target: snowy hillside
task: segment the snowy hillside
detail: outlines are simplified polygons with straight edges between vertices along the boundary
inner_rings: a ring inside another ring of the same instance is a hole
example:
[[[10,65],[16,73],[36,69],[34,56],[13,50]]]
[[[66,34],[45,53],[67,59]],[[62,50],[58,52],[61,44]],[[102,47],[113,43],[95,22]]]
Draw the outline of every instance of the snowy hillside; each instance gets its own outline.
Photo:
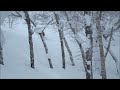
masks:
[[[76,59],[75,61],[76,65],[77,66],[72,67],[69,59],[65,59],[67,60],[67,66],[66,70],[62,69],[61,66],[62,66],[61,61],[62,61],[60,55],[60,47],[58,47],[59,41],[58,34],[55,29],[51,29],[47,30],[50,32],[46,32],[46,38],[48,42],[47,43],[49,47],[50,50],[48,51],[50,52],[54,68],[55,69],[50,69],[49,66],[43,46],[40,39],[39,35],[35,34],[33,37],[34,44],[35,62],[35,70],[34,70],[30,68],[29,57],[29,51],[28,37],[26,26],[23,23],[19,24],[13,29],[8,29],[6,26],[7,29],[4,28],[6,27],[3,27],[5,39],[4,52],[5,53],[4,58],[5,65],[3,66],[1,66],[1,78],[42,78],[64,78],[85,78],[84,72],[84,68],[82,68],[83,66],[79,64],[82,63],[82,60],[80,61]],[[71,44],[75,51],[73,52],[78,51],[74,49],[76,48],[76,46]],[[53,35],[52,34],[52,33],[57,33]],[[70,58],[68,57],[66,56],[66,58]]]
[[[12,28],[9,28],[9,24],[5,22],[1,25],[1,29],[4,36],[3,53],[3,57],[4,65],[0,65],[0,79],[86,79],[86,75],[81,52],[78,45],[75,40],[75,39],[82,44],[84,50],[88,50],[85,48],[89,48],[89,40],[85,34],[84,30],[79,33],[78,33],[73,36],[69,34],[72,33],[66,30],[64,32],[65,38],[66,38],[73,55],[75,66],[72,66],[69,54],[66,48],[64,48],[65,50],[66,67],[64,70],[62,67],[62,60],[61,45],[58,30],[59,29],[52,25],[50,25],[45,29],[44,34],[45,32],[45,36],[44,38],[47,44],[49,52],[50,53],[46,55],[45,49],[42,41],[40,36],[37,32],[41,33],[43,31],[37,31],[32,35],[33,41],[34,55],[35,69],[31,68],[30,65],[30,52],[28,36],[28,29],[27,25],[24,20],[25,19],[19,19],[18,18],[17,23],[13,24]],[[109,52],[106,58],[106,74],[108,79],[118,79],[120,78],[117,72],[116,68],[116,64],[112,57],[111,56]],[[118,31],[114,32],[113,36],[114,40],[112,40],[111,47],[110,47],[120,64],[120,32]],[[99,57],[99,52],[93,52],[93,78],[96,79],[101,79],[100,72],[98,68],[100,64],[100,61],[96,62],[95,59]],[[51,58],[53,69],[51,69],[49,65],[48,58]],[[89,18],[88,19],[86,15],[86,19],[90,26],[90,20],[88,20]],[[93,49],[95,51],[96,49],[97,48]],[[103,50],[106,52],[106,49]]]

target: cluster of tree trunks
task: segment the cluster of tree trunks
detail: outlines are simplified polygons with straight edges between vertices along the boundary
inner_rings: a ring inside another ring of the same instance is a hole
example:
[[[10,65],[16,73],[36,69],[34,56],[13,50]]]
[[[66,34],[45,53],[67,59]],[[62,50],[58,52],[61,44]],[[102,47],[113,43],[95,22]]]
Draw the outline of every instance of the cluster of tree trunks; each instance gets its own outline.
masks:
[[[101,20],[102,12],[100,11],[96,11],[95,15],[96,15],[94,19],[95,19],[96,26],[97,38],[98,42],[95,42],[99,44],[99,52],[101,64],[101,73],[102,79],[107,79],[106,73],[105,60],[106,57],[109,52],[116,64],[117,71],[119,74],[120,76],[120,65],[118,60],[115,56],[110,48],[112,37],[113,31],[113,27],[111,30],[110,34],[106,36],[102,33],[102,27],[100,22]],[[81,52],[82,57],[83,61],[83,63],[86,75],[86,79],[93,79],[92,63],[93,51],[93,32],[91,23],[90,25],[89,25],[85,24],[85,28],[84,28],[86,35],[86,37],[89,43],[89,47],[85,50],[84,49],[81,42],[77,39],[74,40],[77,42],[77,43]],[[59,14],[55,12],[53,12],[57,26],[58,26],[58,30],[60,42],[61,47],[62,59],[62,68],[66,68],[65,52],[65,48],[66,47],[67,50],[69,54],[70,60],[73,67],[75,65],[72,53],[68,43],[64,34],[63,27],[61,26],[61,22]],[[23,11],[25,16],[25,18],[24,18],[27,24],[28,32],[29,45],[30,51],[30,62],[31,68],[35,69],[34,59],[34,55],[33,42],[32,38],[33,32],[32,28],[31,23],[36,27],[36,25],[31,20],[28,11]],[[68,14],[65,10],[64,12],[65,16],[68,24],[70,28],[74,35],[74,36],[78,34],[78,33],[75,27],[73,27]],[[49,55],[48,48],[46,41],[45,43],[45,34],[43,30],[39,35],[42,41],[43,45],[44,46],[46,55],[50,56]],[[1,42],[1,40],[0,41],[0,64],[4,65],[3,60],[3,50]],[[109,40],[107,47],[103,45],[103,37],[105,40],[109,37],[110,37]],[[53,67],[52,62],[50,57],[46,57],[48,58],[49,65],[53,70]],[[84,15],[88,15],[91,16],[92,12],[88,11],[84,11]],[[15,16],[22,17],[17,11],[15,12],[19,15],[13,15]],[[104,48],[106,49],[106,53],[104,55]],[[1,27],[1,23],[0,21],[0,25]],[[0,26],[0,30],[1,32],[1,28]],[[1,35],[0,38],[1,39]],[[64,48],[64,44],[65,46]]]
[[[73,58],[73,56],[67,41],[64,34],[63,29],[60,25],[60,20],[59,15],[54,12],[53,11],[55,18],[56,22],[58,27],[58,29],[60,40],[61,45],[62,59],[62,66],[65,70],[66,65],[65,64],[65,56],[64,45],[65,43],[65,47],[66,47],[69,54],[72,65],[73,67],[75,64]]]

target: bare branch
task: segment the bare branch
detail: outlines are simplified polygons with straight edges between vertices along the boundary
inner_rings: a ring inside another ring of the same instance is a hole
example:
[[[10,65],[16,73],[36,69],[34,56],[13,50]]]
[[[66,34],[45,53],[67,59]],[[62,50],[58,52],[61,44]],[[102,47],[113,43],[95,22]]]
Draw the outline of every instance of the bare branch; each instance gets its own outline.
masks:
[[[111,41],[113,32],[113,26],[110,34],[110,37],[107,49],[105,50],[107,50],[105,54],[105,59],[107,55],[110,48]]]
[[[21,16],[13,14],[12,12],[11,15],[17,17],[21,17]]]
[[[53,19],[49,21],[45,26],[42,31],[44,31],[47,27],[53,20]],[[35,31],[39,29],[42,29],[40,28],[39,28],[35,30],[34,29],[33,33],[33,35]],[[35,27],[37,26],[35,25],[34,25]]]

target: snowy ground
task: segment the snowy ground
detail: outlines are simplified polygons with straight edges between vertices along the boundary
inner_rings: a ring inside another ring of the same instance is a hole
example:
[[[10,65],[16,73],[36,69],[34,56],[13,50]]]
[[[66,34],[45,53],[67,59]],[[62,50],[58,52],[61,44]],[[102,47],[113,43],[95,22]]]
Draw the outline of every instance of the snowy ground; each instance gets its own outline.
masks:
[[[62,60],[61,56],[59,39],[57,29],[53,29],[52,27],[48,28],[45,33],[46,33],[46,40],[53,65],[54,68],[52,69],[49,68],[49,66],[42,42],[40,38],[40,36],[35,33],[33,36],[34,47],[35,63],[35,69],[31,69],[30,67],[29,48],[28,37],[28,33],[26,25],[24,23],[20,23],[12,28],[8,28],[8,26],[7,25],[3,25],[2,27],[5,38],[4,51],[4,66],[0,65],[0,78],[5,79],[11,78],[14,79],[18,79],[22,78],[29,79],[29,78],[34,79],[85,79],[85,74],[82,60],[81,58],[80,60],[81,56],[76,56],[82,53],[79,52],[79,48],[74,41],[70,38],[71,37],[66,35],[68,42],[73,53],[74,59],[76,65],[75,66],[71,66],[71,63],[66,49],[66,67],[65,71],[62,67]],[[106,61],[107,73],[108,78],[117,79],[118,77],[115,64],[111,57],[109,55],[107,56],[108,60]],[[120,40],[116,40],[116,42],[114,40],[114,45],[116,46],[112,46],[112,48],[117,56],[118,59],[119,57],[119,43],[116,43]],[[100,78],[96,72],[95,73],[95,68],[94,70],[94,78]]]

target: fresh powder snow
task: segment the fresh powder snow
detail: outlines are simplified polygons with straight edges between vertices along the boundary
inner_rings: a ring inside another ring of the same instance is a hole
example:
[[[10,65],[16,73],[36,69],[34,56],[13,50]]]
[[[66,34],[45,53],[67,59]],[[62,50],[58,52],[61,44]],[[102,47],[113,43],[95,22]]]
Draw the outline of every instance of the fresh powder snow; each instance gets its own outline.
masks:
[[[61,29],[61,27],[55,28],[54,29],[54,25],[49,25],[45,30],[45,35],[44,40],[45,40],[48,47],[48,54],[45,53],[45,50],[41,39],[38,33],[41,33],[43,29],[41,26],[34,27],[33,31],[36,32],[32,35],[33,41],[34,54],[35,64],[35,69],[30,68],[30,57],[29,53],[30,51],[29,47],[28,32],[27,24],[25,23],[24,19],[26,19],[24,13],[20,12],[20,15],[22,15],[23,19],[18,19],[17,22],[19,23],[14,24],[12,28],[9,28],[9,23],[5,23],[5,19],[9,14],[11,12],[1,11],[0,12],[0,38],[0,42],[5,42],[3,46],[3,60],[5,65],[0,65],[0,79],[86,79],[85,71],[84,67],[81,53],[79,47],[75,41],[75,38],[83,47],[85,51],[89,46],[89,42],[86,36],[85,35],[84,30],[74,35],[74,37],[69,37],[71,36],[65,33],[66,41],[67,39],[70,48],[72,52],[75,64],[75,66],[71,65],[70,57],[66,48],[65,49],[66,68],[65,71],[62,67],[62,56],[59,37],[58,28]],[[111,49],[112,53],[117,59],[118,60],[117,67],[115,62],[109,52],[106,58],[106,68],[107,78],[110,79],[119,79],[119,76],[116,68],[119,68],[120,71],[119,51],[119,45],[120,31],[116,31],[118,32],[114,32],[113,36],[114,40],[112,41],[110,51]],[[99,45],[95,42],[97,39],[97,34],[95,31],[93,34],[94,43],[93,48],[94,46],[93,53],[93,75],[94,79],[101,79],[100,73],[101,68],[101,64],[99,52]],[[91,23],[91,18],[90,16],[85,14],[86,24],[89,26]],[[52,62],[53,66],[53,70],[49,66],[48,58],[50,58]],[[35,14],[31,13],[30,12],[30,17],[33,22],[34,20],[33,15]],[[106,30],[109,29],[111,24],[107,23],[106,26]],[[108,42],[107,42],[103,39],[104,46],[108,47],[107,46]],[[96,26],[92,26],[94,31]],[[107,30],[104,34],[108,33]],[[106,50],[104,47],[104,51],[106,52]],[[91,62],[87,62],[88,65]],[[67,29],[66,31],[63,32],[67,32]],[[90,73],[89,69],[88,72]]]

